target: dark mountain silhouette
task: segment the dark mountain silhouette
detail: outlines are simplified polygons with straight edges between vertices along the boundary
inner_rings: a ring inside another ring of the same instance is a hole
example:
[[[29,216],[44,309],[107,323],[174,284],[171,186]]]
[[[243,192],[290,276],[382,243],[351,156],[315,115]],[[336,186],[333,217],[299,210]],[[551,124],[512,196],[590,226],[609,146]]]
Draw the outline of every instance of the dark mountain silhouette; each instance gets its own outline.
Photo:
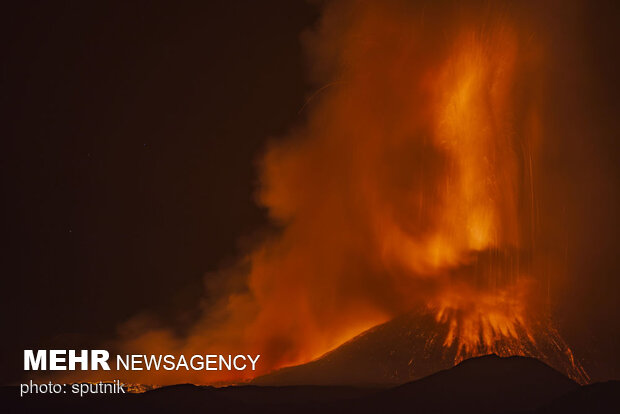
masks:
[[[388,406],[394,409],[405,407],[415,407],[417,413],[450,413],[455,412],[464,413],[526,412],[548,403],[560,396],[579,388],[578,384],[547,365],[533,358],[519,357],[510,357],[502,358],[495,355],[490,355],[467,360],[450,369],[442,371],[419,380],[390,389],[361,401],[360,412],[373,412],[377,409]]]
[[[449,330],[448,324],[437,322],[434,314],[421,310],[417,310],[372,328],[366,331],[316,360],[300,365],[281,369],[255,379],[252,383],[258,385],[346,385],[369,386],[394,386],[425,377],[439,371],[452,367],[457,359],[457,347],[456,343],[449,347],[443,345]],[[501,355],[525,355],[542,361],[580,383],[587,383],[589,378],[579,365],[574,360],[569,348],[547,320],[540,320],[531,327],[530,336],[518,325],[516,337],[505,337],[498,342],[498,350]],[[475,354],[482,355],[490,353],[481,347]]]
[[[456,366],[413,382],[390,388],[363,388],[332,386],[289,386],[285,387],[235,386],[219,388],[186,384],[164,387],[139,394],[113,395],[92,395],[81,398],[73,395],[30,395],[19,398],[19,387],[3,387],[0,391],[0,412],[15,413],[46,412],[51,413],[107,413],[111,412],[152,413],[168,412],[267,413],[319,413],[324,414],[348,412],[373,413],[383,412],[450,413],[512,413],[547,414],[580,412],[611,413],[620,412],[619,382],[596,384],[583,387],[540,361],[524,357],[501,357],[490,355],[464,361]]]
[[[587,413],[591,414],[616,413],[620,413],[620,381],[607,381],[609,382],[597,383],[581,387],[565,395],[561,396],[550,403],[536,410],[536,414],[568,414]]]

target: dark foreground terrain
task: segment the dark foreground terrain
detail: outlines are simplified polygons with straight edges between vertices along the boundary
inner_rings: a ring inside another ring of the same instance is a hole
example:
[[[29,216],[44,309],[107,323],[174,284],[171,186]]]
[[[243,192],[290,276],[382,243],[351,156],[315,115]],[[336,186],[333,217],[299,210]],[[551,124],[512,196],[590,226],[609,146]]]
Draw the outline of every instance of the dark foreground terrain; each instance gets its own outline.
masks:
[[[341,386],[244,386],[217,388],[189,385],[178,385],[165,387],[139,394],[89,396],[80,398],[74,395],[30,395],[19,398],[19,387],[2,387],[0,396],[1,400],[0,412],[11,413],[44,412],[60,413],[121,412],[181,412],[230,413],[319,413],[323,414],[348,412],[369,413],[409,412],[416,413],[490,413],[620,413],[620,380],[581,386],[538,360],[524,357],[501,358],[493,355],[463,361],[459,365],[415,381],[391,388],[360,388]]]

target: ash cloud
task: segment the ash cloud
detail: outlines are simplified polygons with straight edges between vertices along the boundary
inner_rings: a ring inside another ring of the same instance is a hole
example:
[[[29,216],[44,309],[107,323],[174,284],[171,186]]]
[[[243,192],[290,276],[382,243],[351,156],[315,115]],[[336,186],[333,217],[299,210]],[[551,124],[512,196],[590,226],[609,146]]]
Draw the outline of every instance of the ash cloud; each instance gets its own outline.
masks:
[[[550,33],[547,7],[524,4],[382,1],[336,1],[326,3],[319,23],[301,38],[308,52],[309,75],[316,89],[301,112],[304,120],[285,137],[271,141],[260,160],[257,200],[280,230],[256,244],[235,266],[209,279],[211,295],[198,322],[184,335],[174,334],[172,330],[134,321],[119,344],[123,352],[212,353],[261,353],[260,373],[282,366],[310,361],[368,328],[416,307],[441,308],[475,314],[477,296],[501,310],[500,323],[522,323],[548,305],[549,273],[558,274],[557,254],[546,231],[555,228],[542,191],[550,186],[543,163],[549,162],[548,142],[559,142],[558,129],[544,118],[557,97],[544,86],[555,55],[549,51]],[[239,381],[244,377],[192,378],[197,382]],[[162,378],[163,383],[188,381],[187,373]],[[498,332],[510,332],[509,327],[497,326]],[[133,381],[158,382],[150,377]],[[503,304],[496,298],[511,298]]]

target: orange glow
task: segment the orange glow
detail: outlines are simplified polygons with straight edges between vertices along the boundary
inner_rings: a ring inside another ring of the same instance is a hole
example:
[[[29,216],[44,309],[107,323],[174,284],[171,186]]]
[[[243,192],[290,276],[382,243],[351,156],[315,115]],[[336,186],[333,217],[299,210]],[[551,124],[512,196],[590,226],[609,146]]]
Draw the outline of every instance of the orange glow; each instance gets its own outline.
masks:
[[[163,348],[168,353],[261,353],[260,372],[211,376],[183,372],[154,380],[151,372],[130,381],[163,383],[182,382],[210,383],[238,381],[284,366],[308,362],[369,328],[421,305],[434,311],[438,322],[450,326],[444,347],[458,346],[458,359],[491,352],[525,354],[525,348],[500,346],[502,339],[528,337],[533,342],[532,321],[544,313],[538,285],[542,275],[535,265],[533,171],[537,158],[537,143],[545,138],[540,108],[540,77],[544,70],[540,42],[532,40],[530,29],[509,18],[510,13],[469,13],[438,6],[419,11],[404,1],[329,3],[316,30],[304,38],[313,64],[313,74],[323,88],[304,109],[305,123],[268,147],[261,161],[259,199],[281,230],[251,250],[236,268],[222,273],[223,286],[243,285],[243,289],[221,288],[216,306],[211,296],[203,316],[189,334],[181,337],[145,326],[132,330],[120,345],[124,352],[152,352]]]
[[[521,335],[518,330],[523,331],[531,343],[536,341],[530,331],[526,313],[527,309],[524,303],[528,293],[526,286],[519,284],[502,290],[489,293],[472,293],[465,285],[456,290],[444,292],[436,305],[437,312],[436,321],[449,324],[449,331],[444,343],[445,347],[457,346],[457,361],[484,353],[494,353],[502,355],[506,353],[499,346],[504,338],[519,340]],[[517,349],[511,351],[516,354],[523,354],[522,350]]]

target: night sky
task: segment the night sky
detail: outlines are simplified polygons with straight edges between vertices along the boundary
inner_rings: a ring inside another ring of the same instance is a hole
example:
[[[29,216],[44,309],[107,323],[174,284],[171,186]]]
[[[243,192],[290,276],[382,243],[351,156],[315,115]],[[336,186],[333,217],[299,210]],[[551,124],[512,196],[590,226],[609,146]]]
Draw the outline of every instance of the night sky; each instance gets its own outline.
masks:
[[[56,336],[79,335],[111,336],[118,322],[146,309],[165,316],[170,309],[194,308],[203,291],[203,275],[235,257],[241,236],[250,236],[266,223],[264,213],[254,204],[255,162],[268,138],[284,134],[297,117],[308,88],[303,79],[303,58],[299,39],[301,31],[313,23],[319,11],[302,2],[221,2],[186,8],[135,2],[30,4],[5,12],[2,93],[5,120],[2,124],[3,212],[5,242],[2,299],[3,330],[6,340],[2,341],[2,367],[18,368],[23,347],[41,348]],[[4,382],[16,374],[1,370]]]
[[[256,163],[269,139],[284,135],[300,118],[305,99],[316,87],[307,81],[300,34],[318,19],[318,6],[300,1],[208,1],[191,7],[147,2],[30,2],[3,6],[1,104],[3,231],[1,307],[3,338],[0,356],[0,383],[19,380],[23,348],[43,348],[70,340],[78,346],[113,337],[118,324],[139,313],[147,312],[180,326],[191,321],[202,296],[204,275],[232,261],[245,244],[268,226],[266,215],[255,203]],[[599,180],[578,202],[586,234],[582,245],[594,247],[585,253],[580,271],[585,274],[564,286],[557,312],[562,331],[577,353],[587,356],[593,379],[620,377],[618,296],[620,288],[617,206],[620,178],[618,160],[618,17],[611,2],[589,7],[583,15],[581,56],[594,71],[575,93],[575,100],[585,95],[593,105],[585,120],[596,124],[596,133],[587,138],[601,162],[583,176]]]

